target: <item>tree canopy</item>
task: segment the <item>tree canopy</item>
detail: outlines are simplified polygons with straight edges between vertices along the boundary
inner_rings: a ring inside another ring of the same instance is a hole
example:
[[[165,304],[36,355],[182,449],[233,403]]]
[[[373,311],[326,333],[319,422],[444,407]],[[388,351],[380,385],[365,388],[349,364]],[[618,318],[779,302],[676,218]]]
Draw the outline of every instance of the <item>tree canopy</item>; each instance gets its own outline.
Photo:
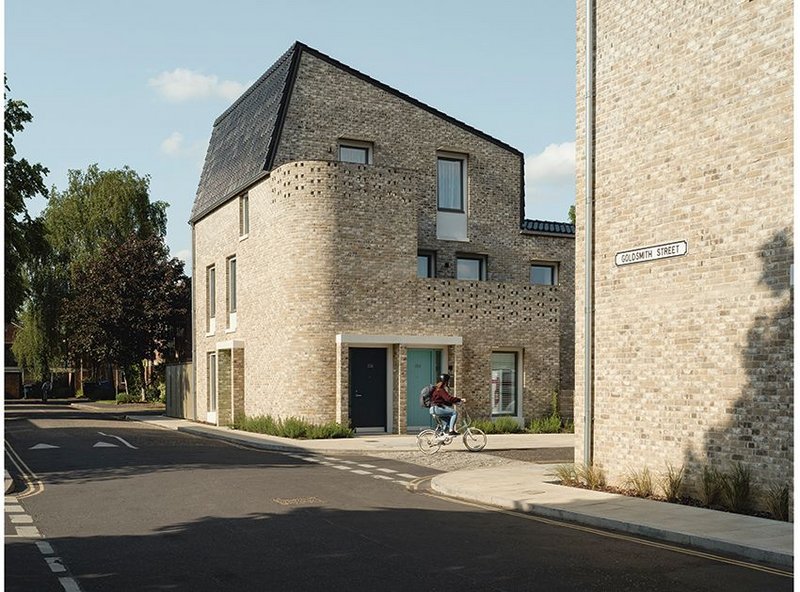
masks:
[[[5,271],[4,275],[5,287],[5,322],[15,319],[28,291],[28,286],[25,275],[25,265],[44,247],[41,221],[31,219],[25,201],[37,195],[47,196],[47,190],[44,184],[44,177],[49,171],[40,164],[31,164],[24,158],[18,159],[14,143],[15,135],[23,130],[26,123],[32,122],[32,117],[24,101],[9,99],[10,88],[5,84],[5,121],[4,200],[5,220]]]

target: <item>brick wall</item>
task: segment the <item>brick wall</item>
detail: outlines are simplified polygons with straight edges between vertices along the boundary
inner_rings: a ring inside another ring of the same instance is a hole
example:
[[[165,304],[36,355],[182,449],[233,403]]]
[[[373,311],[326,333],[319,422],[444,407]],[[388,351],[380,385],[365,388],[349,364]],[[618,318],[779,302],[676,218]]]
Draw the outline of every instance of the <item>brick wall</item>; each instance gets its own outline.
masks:
[[[792,258],[792,2],[778,0],[693,2],[597,2],[594,285],[594,460],[615,480],[622,480],[629,469],[663,471],[667,463],[684,464],[694,480],[707,462],[725,470],[738,461],[750,466],[761,486],[771,481],[791,483],[793,455],[793,289],[789,283]],[[576,351],[583,352],[584,260],[584,2],[578,1],[577,242]],[[688,241],[687,256],[617,267],[614,262],[616,252],[678,240]],[[583,357],[576,359],[576,431],[580,442],[583,437]],[[582,463],[583,451],[580,445],[575,459]]]
[[[562,391],[571,391],[571,372],[560,373],[559,365],[570,342],[560,340],[561,314],[572,315],[573,239],[520,234],[521,157],[304,53],[272,175],[250,190],[250,234],[241,241],[238,235],[238,202],[231,201],[195,224],[195,316],[198,401],[204,401],[205,353],[227,338],[243,341],[246,356],[244,410],[247,415],[303,416],[314,421],[346,420],[348,416],[348,346],[336,344],[336,334],[389,335],[461,335],[465,343],[452,351],[458,390],[474,401],[473,414],[489,415],[490,354],[493,349],[511,348],[523,351],[524,388],[521,403],[526,419],[549,412],[549,398],[562,381]],[[436,240],[436,154],[439,149],[467,154],[469,177],[468,242]],[[205,335],[205,267],[213,262],[217,268],[217,303],[225,303],[225,258],[237,255],[238,310],[236,331],[227,332],[218,309],[216,334]],[[488,282],[455,281],[455,255],[466,252],[488,256]],[[373,142],[373,164],[368,166],[334,162],[339,138]],[[529,286],[529,263],[542,260],[561,261],[561,285],[553,287]],[[392,345],[394,387],[392,415],[397,430],[406,417],[399,399],[404,396],[403,346]],[[436,250],[437,279],[416,278],[417,249]]]

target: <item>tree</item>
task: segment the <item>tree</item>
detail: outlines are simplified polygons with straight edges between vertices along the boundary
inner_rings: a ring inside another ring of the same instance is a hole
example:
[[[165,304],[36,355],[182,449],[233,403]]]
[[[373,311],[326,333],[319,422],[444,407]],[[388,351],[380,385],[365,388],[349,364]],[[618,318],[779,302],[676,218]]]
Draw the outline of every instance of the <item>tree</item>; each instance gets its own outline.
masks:
[[[151,203],[149,196],[149,175],[141,176],[127,166],[115,170],[101,171],[97,164],[92,164],[85,171],[69,170],[68,187],[62,192],[53,189],[44,217],[48,241],[57,255],[72,268],[86,261],[107,247],[121,244],[130,236],[144,238],[152,235],[164,236],[166,232],[166,209],[168,204],[160,201]]]
[[[571,205],[568,211],[568,216],[571,223],[571,224],[575,225],[576,223],[576,214],[575,205]]]
[[[72,292],[64,307],[63,316],[76,353],[98,362],[110,363],[126,368],[137,366],[140,372],[141,385],[145,384],[141,360],[155,360],[157,353],[165,353],[174,337],[174,330],[183,323],[190,310],[190,294],[188,278],[183,274],[183,262],[175,258],[168,259],[168,250],[162,237],[153,235],[142,237],[132,234],[119,245],[109,243],[95,256],[80,263],[75,269]]]
[[[44,177],[49,171],[40,164],[31,164],[25,159],[17,159],[14,144],[15,134],[23,130],[25,124],[33,119],[24,101],[9,99],[10,87],[5,83],[5,159],[4,163],[5,219],[5,309],[4,313],[6,322],[15,318],[29,291],[25,275],[25,267],[37,251],[44,247],[42,221],[30,219],[25,201],[37,195],[48,196],[44,183]]]

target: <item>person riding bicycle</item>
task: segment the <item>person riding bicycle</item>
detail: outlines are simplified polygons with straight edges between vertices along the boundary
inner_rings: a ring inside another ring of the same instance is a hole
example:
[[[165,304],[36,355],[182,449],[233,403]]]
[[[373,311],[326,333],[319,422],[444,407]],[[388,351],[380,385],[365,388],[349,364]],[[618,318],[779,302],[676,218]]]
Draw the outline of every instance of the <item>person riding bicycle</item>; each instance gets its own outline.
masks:
[[[457,435],[458,433],[455,429],[457,411],[452,405],[464,401],[464,399],[452,396],[447,389],[450,378],[450,374],[441,374],[438,379],[432,394],[430,411],[431,415],[435,415],[443,419],[449,419],[449,435]]]

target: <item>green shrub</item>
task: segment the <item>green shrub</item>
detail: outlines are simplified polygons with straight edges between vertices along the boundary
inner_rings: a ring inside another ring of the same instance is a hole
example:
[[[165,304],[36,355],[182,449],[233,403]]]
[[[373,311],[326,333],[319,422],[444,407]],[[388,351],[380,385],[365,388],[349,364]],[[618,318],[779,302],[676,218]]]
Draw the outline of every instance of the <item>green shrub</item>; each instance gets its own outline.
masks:
[[[606,478],[604,473],[600,467],[596,465],[584,465],[586,464],[576,466],[576,475],[580,483],[593,490],[603,488],[606,484]]]
[[[653,482],[651,474],[648,467],[644,467],[641,471],[630,470],[625,480],[625,486],[633,492],[635,496],[644,498],[651,497],[653,493]]]
[[[767,509],[776,520],[789,521],[789,489],[788,485],[772,484],[767,490],[764,495],[764,499]]]
[[[723,474],[714,467],[707,465],[703,467],[702,480],[702,500],[705,506],[710,507],[717,505],[720,501],[722,493],[724,478]]]
[[[529,433],[560,433],[562,428],[561,418],[557,415],[552,415],[546,418],[534,419],[532,420],[528,429]]]
[[[563,464],[555,466],[551,474],[558,479],[560,484],[568,486],[575,486],[580,485],[580,482],[576,468],[574,464]]]
[[[324,439],[353,437],[353,429],[335,422],[320,425],[311,423],[303,419],[295,417],[286,418],[285,420],[275,419],[270,416],[255,416],[237,420],[234,424],[234,429],[296,439]]]
[[[121,392],[116,395],[116,404],[124,404],[135,403],[138,399],[133,395],[123,392]]]
[[[516,419],[509,417],[500,417],[493,420],[475,420],[470,424],[488,434],[497,434],[520,433],[525,431],[523,427],[519,425],[518,421]]]
[[[722,499],[726,508],[732,512],[741,513],[745,513],[751,509],[753,501],[755,497],[755,490],[752,481],[752,474],[750,469],[738,462],[731,472],[725,474],[722,483]]]
[[[685,471],[685,468],[682,464],[679,468],[675,468],[672,464],[668,464],[666,473],[661,480],[661,484],[665,497],[667,501],[674,502],[680,499],[683,487],[683,483]]]

